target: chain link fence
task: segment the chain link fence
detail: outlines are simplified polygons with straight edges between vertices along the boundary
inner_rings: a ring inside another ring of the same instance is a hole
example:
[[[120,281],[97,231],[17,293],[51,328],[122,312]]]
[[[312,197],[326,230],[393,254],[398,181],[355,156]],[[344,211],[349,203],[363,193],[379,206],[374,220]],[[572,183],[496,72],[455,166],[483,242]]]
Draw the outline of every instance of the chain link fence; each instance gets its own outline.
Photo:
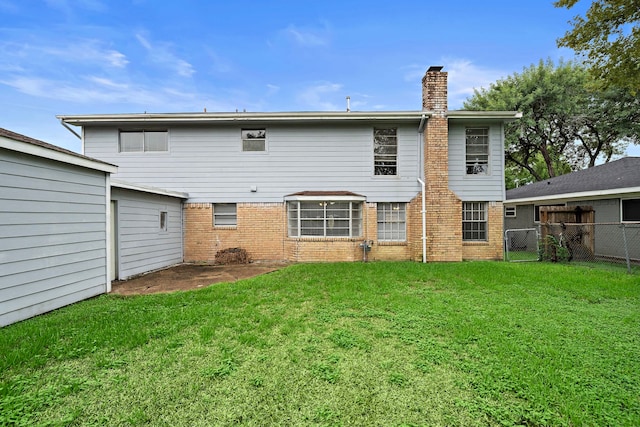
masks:
[[[625,266],[629,273],[634,272],[640,274],[640,223],[545,223],[536,228],[505,230],[505,261],[529,261],[536,260],[556,262],[615,264]]]

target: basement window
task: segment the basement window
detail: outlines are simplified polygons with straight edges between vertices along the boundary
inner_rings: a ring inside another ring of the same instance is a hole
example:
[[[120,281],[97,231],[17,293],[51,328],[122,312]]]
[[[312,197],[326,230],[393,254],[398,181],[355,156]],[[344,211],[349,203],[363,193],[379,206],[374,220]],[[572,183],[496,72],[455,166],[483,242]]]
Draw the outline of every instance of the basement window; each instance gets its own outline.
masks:
[[[234,203],[213,203],[213,227],[233,227],[237,226],[237,205]]]

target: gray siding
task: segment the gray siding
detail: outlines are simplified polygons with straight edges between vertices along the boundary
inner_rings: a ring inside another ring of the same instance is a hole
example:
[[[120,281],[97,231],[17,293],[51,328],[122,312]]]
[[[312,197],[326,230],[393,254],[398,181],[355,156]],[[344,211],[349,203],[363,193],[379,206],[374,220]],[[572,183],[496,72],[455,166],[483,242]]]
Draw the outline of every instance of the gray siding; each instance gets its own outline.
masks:
[[[486,122],[482,123],[450,121],[449,132],[449,187],[464,201],[503,201],[505,197],[504,182],[503,128],[501,122],[495,122],[488,126]],[[465,165],[465,127],[486,127],[489,126],[489,175],[467,175]]]
[[[150,271],[182,262],[183,258],[182,233],[182,205],[180,199],[171,197],[151,194],[113,187],[111,199],[117,202],[117,231],[118,279],[125,279],[134,275]],[[168,222],[166,231],[160,229],[160,211],[168,212]]]
[[[6,325],[105,292],[107,279],[106,256],[106,173],[0,149],[0,325]]]
[[[341,190],[350,191],[367,196],[368,201],[410,201],[419,191],[419,147],[421,142],[415,125],[398,125],[398,155],[399,175],[392,177],[377,177],[373,175],[373,129],[376,124],[319,125],[267,125],[267,151],[263,153],[241,152],[240,127],[181,126],[169,128],[169,153],[118,153],[118,128],[84,128],[84,154],[118,165],[119,169],[114,178],[145,185],[189,193],[191,202],[281,202],[285,195],[308,190],[322,191]],[[258,187],[256,192],[250,192],[252,186]]]
[[[516,217],[504,217],[504,226],[505,230],[510,229],[519,229],[537,227],[539,223],[534,223],[534,204],[528,205],[516,205]]]

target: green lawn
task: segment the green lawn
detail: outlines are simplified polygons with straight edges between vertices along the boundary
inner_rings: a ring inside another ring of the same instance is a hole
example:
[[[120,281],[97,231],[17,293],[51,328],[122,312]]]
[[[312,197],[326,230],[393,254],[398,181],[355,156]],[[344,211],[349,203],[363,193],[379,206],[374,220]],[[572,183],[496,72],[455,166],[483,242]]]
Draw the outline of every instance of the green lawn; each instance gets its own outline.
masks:
[[[622,272],[554,264],[481,262],[472,263],[426,264],[408,263],[351,263],[296,265],[253,279],[183,293],[134,297],[101,296],[0,330],[0,425],[229,425],[484,426],[489,425],[566,426],[640,426],[640,279]]]

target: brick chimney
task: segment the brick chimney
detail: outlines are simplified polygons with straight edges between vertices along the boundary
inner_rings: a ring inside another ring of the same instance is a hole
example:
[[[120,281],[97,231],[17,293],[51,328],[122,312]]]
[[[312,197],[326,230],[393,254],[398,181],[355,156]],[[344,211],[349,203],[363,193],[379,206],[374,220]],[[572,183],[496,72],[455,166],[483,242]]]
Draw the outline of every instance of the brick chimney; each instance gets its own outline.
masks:
[[[462,204],[456,194],[449,189],[448,156],[448,148],[449,142],[448,132],[449,126],[447,116],[447,73],[441,71],[443,66],[432,66],[427,71],[422,80],[423,102],[423,111],[431,113],[431,117],[427,121],[424,134],[424,170],[426,187],[427,247],[427,260],[432,261],[460,261],[462,257]]]
[[[422,110],[432,112],[439,117],[444,117],[447,110],[447,81],[448,73],[441,71],[443,67],[441,66],[430,66],[422,80]]]

